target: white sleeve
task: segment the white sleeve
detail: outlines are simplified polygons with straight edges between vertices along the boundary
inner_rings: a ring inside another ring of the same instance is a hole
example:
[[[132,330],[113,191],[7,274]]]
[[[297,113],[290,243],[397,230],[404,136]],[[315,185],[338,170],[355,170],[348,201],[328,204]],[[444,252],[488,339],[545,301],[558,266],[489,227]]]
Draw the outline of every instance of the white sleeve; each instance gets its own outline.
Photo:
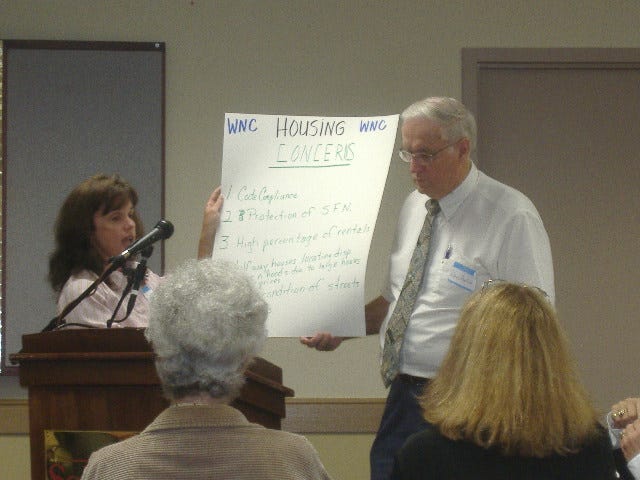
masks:
[[[514,217],[509,223],[505,232],[505,240],[500,249],[499,256],[499,278],[515,282],[536,286],[544,290],[553,304],[555,300],[555,291],[553,265],[549,238],[540,218],[533,212],[523,212]]]
[[[636,480],[640,480],[640,454],[637,454],[636,456],[631,459],[628,463],[628,468]]]

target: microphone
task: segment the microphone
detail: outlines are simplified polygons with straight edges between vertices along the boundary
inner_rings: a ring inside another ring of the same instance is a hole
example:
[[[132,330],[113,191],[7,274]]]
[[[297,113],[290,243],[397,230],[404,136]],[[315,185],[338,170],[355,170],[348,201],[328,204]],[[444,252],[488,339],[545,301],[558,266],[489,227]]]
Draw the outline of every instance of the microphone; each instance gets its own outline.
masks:
[[[141,251],[141,258],[135,270],[133,283],[128,302],[125,319],[129,316],[136,302],[140,286],[145,276],[147,268],[146,264],[153,251],[153,246],[150,245]]]
[[[173,234],[174,228],[171,222],[161,219],[150,232],[136,241],[120,254],[109,259],[110,263],[118,265],[122,264],[131,256],[143,250],[157,241],[167,239]]]

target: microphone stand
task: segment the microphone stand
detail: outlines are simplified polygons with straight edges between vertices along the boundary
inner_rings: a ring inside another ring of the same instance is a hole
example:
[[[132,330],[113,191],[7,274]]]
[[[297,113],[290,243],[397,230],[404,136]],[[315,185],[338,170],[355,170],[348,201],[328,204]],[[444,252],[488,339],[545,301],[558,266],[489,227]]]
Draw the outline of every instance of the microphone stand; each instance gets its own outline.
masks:
[[[139,294],[140,286],[142,282],[146,275],[147,269],[147,263],[153,252],[153,246],[150,245],[142,251],[141,255],[141,259],[137,267],[135,272],[135,276],[133,286],[129,299],[127,307],[127,312],[126,317],[128,317],[132,311],[134,307]]]
[[[141,252],[141,259],[137,266],[133,275],[128,278],[128,282],[111,317],[106,324],[107,328],[111,328],[113,323],[120,323],[126,320],[130,315],[136,302],[140,286],[147,270],[147,262],[153,251],[153,246],[150,245]],[[119,320],[114,320],[119,309],[129,292],[131,292],[129,299],[125,316]]]

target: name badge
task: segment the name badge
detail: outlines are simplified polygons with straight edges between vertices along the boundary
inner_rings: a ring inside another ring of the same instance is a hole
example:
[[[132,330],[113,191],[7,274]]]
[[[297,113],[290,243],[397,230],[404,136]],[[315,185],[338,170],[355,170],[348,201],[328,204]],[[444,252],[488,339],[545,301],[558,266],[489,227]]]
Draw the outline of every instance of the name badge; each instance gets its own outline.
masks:
[[[453,284],[470,292],[475,291],[476,279],[476,271],[473,269],[455,261],[449,273],[448,281]]]

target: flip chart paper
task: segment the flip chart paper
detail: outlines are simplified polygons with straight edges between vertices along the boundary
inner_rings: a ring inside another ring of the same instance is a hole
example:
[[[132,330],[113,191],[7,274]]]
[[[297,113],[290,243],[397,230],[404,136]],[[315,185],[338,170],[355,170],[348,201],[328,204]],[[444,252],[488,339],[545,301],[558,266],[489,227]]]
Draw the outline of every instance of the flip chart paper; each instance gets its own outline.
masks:
[[[326,117],[227,113],[225,119],[222,183],[225,198],[221,224],[216,238],[214,256],[234,261],[254,277],[270,306],[267,328],[271,337],[304,336],[325,330],[340,336],[365,336],[364,309],[364,283],[368,253],[392,154],[398,122],[398,115],[375,117]]]

